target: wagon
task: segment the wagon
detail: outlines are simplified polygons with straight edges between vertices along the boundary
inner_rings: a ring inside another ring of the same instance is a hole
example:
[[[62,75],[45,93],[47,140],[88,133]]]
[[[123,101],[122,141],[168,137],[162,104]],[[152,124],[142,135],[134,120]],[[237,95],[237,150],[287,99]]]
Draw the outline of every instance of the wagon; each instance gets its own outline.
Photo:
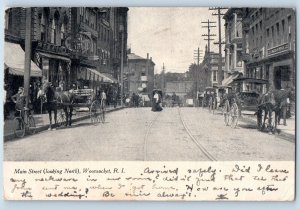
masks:
[[[234,128],[237,126],[240,113],[239,102],[239,100],[236,94],[234,93],[228,93],[230,94],[225,94],[222,98],[220,105],[222,108],[222,110],[224,118],[225,125],[228,126],[230,125],[233,129]]]
[[[81,113],[87,113],[87,114],[91,121],[91,123],[95,124],[100,122],[104,123],[105,121],[105,104],[102,103],[99,97],[98,99],[93,89],[79,89],[73,91],[74,97],[71,104],[66,104],[60,103],[58,100],[58,104],[62,106],[65,105],[69,106],[73,108],[73,110],[72,114],[75,115]],[[57,122],[59,126],[65,125],[66,121],[66,117],[65,113],[62,108],[58,108],[57,113]]]

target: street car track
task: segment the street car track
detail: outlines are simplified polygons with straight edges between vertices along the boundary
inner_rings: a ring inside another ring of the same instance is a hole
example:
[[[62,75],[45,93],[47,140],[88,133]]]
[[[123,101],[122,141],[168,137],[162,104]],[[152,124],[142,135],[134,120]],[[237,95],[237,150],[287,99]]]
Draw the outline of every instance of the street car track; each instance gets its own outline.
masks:
[[[154,123],[157,119],[159,115],[159,112],[157,112],[154,118],[149,125],[146,133],[144,139],[144,158],[143,158],[145,162],[147,159],[147,140],[151,129]]]
[[[181,113],[180,108],[178,108],[178,113],[180,117],[181,123],[182,123],[184,127],[186,132],[187,132],[191,139],[198,148],[209,160],[213,161],[217,161],[217,159],[212,156],[205,148],[206,147],[204,147],[197,141],[188,128],[183,119]]]

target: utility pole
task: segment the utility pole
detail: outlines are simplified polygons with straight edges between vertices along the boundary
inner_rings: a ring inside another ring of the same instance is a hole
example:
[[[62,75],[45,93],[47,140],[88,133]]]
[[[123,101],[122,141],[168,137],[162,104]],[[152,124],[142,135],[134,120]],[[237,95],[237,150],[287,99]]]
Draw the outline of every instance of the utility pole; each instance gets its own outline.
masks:
[[[203,34],[201,35],[208,38],[205,39],[203,39],[208,41],[207,47],[208,59],[208,69],[210,73],[211,71],[211,56],[210,45],[210,41],[214,40],[214,39],[210,37],[216,36],[216,34],[211,34],[210,29],[211,28],[216,27],[215,25],[211,25],[216,23],[217,22],[213,22],[208,19],[207,22],[202,22],[200,23],[206,24],[208,25],[202,26],[202,28],[206,28],[208,29],[208,33],[207,34]]]
[[[195,82],[195,93],[194,95],[197,102],[198,83],[199,81],[200,62],[201,55],[203,51],[199,49],[199,46],[197,50],[194,50],[194,59],[197,60],[197,65],[195,70],[196,70],[194,77],[195,81],[194,84]]]
[[[163,69],[161,75],[161,89],[164,93],[165,90],[164,89],[165,84],[164,86],[165,80],[165,67],[163,62]]]
[[[198,49],[196,50],[194,50],[194,59],[197,60],[197,64],[199,67],[200,62],[200,58],[202,58],[201,55],[203,51],[204,50],[200,50],[198,46]]]
[[[31,8],[29,7],[27,8],[26,9],[26,26],[25,45],[25,58],[24,81],[24,95],[26,99],[25,107],[28,108],[29,100],[29,89],[30,83],[31,65],[31,44],[32,46],[31,39]]]
[[[207,34],[203,34],[201,35],[208,38],[203,39],[208,41],[208,54],[210,58],[210,41],[214,40],[214,39],[210,37],[216,36],[216,34],[211,34],[210,29],[211,28],[216,27],[215,25],[211,25],[216,23],[217,22],[213,22],[208,19],[208,21],[206,22],[202,22],[200,23],[206,24],[208,25],[202,26],[202,28],[206,28],[208,29],[208,33]]]
[[[216,7],[218,8],[209,8],[209,10],[217,10],[217,13],[213,13],[212,15],[214,16],[218,16],[218,27],[219,37],[219,41],[213,44],[218,44],[219,46],[219,52],[218,69],[218,84],[221,85],[224,78],[223,72],[222,69],[222,43],[223,45],[221,38],[221,16],[225,14],[223,14],[222,15],[221,10],[226,8]]]
[[[124,83],[123,79],[124,80],[123,76],[124,72],[124,62],[123,64],[124,60],[123,61],[124,57],[124,32],[122,29],[121,34],[121,67],[120,71],[121,69],[120,75],[121,73],[120,77],[121,85],[121,106],[123,106],[123,101],[124,87]]]

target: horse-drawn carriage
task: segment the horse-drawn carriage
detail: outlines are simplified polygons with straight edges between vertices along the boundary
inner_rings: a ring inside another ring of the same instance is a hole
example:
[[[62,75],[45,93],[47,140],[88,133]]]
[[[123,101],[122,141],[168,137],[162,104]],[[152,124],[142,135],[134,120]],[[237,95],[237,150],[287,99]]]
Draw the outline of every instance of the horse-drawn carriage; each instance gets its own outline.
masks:
[[[88,116],[93,124],[101,122],[105,123],[105,106],[104,102],[100,98],[100,96],[96,95],[93,89],[82,89],[66,91],[61,91],[60,88],[56,88],[52,86],[48,83],[43,84],[43,89],[46,99],[45,106],[49,114],[50,125],[49,129],[52,129],[52,112],[54,112],[55,125],[62,126],[71,125],[72,117],[74,113],[78,114],[82,112],[86,112],[83,116]]]

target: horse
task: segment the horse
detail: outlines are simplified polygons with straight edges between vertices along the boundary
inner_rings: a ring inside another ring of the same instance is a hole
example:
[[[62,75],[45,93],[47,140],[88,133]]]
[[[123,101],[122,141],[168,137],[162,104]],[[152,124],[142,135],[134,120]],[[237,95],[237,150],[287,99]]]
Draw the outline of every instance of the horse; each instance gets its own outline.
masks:
[[[260,131],[264,131],[266,127],[269,133],[273,133],[277,132],[277,126],[279,123],[282,106],[282,101],[286,101],[289,96],[290,92],[289,90],[271,90],[266,93],[261,95],[258,99],[258,106],[256,114],[257,114],[257,126]],[[267,128],[265,122],[267,118],[268,119]]]
[[[73,107],[72,105],[74,96],[71,92],[65,91],[59,91],[48,82],[46,82],[43,86],[42,92],[43,91],[46,98],[45,104],[46,106],[47,111],[49,115],[49,119],[50,123],[49,128],[48,130],[52,130],[52,112],[54,112],[54,127],[56,126],[57,122],[57,112],[58,108],[62,108],[64,111],[66,117],[66,121],[65,126],[71,126],[72,116]]]

